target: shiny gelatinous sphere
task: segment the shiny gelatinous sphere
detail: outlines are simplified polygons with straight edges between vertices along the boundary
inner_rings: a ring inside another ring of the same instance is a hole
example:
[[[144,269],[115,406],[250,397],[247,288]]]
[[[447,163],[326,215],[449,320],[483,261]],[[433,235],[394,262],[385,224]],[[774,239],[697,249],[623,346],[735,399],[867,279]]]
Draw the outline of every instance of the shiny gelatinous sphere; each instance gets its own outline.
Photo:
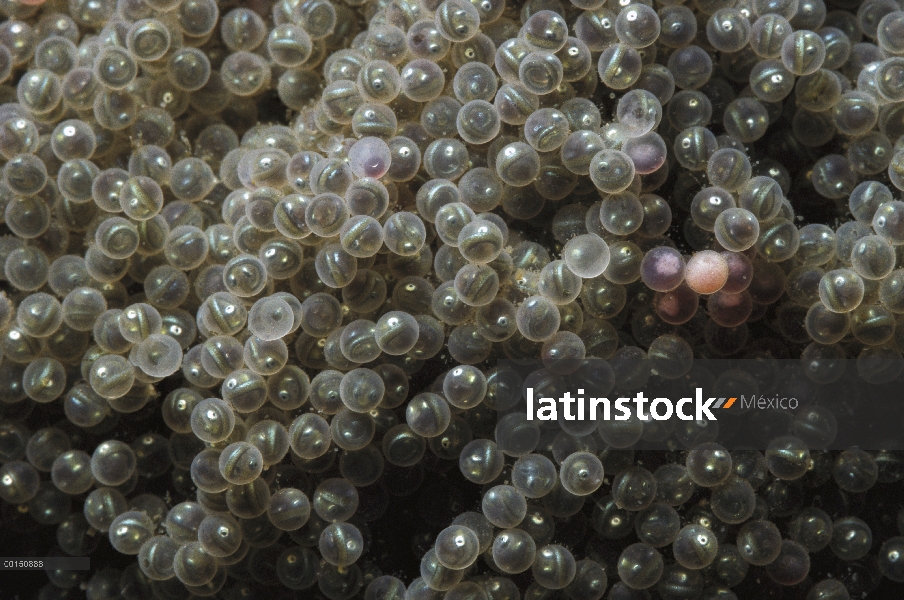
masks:
[[[497,92],[493,101],[494,106],[498,112],[499,118],[502,122],[511,125],[523,125],[531,114],[539,108],[538,95],[525,88],[519,81],[505,83]]]
[[[575,452],[562,462],[559,475],[563,486],[568,492],[578,496],[585,496],[591,494],[599,488],[603,480],[603,464],[594,454],[587,452]]]
[[[3,272],[7,279],[16,289],[24,291],[35,291],[42,287],[48,279],[50,265],[47,256],[40,249],[28,246],[24,246],[16,249],[9,253],[5,262]]]
[[[218,515],[207,515],[201,522],[198,528],[198,540],[204,550],[213,557],[227,557],[237,551],[241,545],[242,539],[242,531],[238,522],[232,516]]]
[[[178,341],[169,335],[159,334],[153,334],[135,345],[130,353],[130,360],[146,374],[152,377],[165,377],[173,374],[180,368],[182,361],[182,349]]]
[[[707,39],[712,46],[721,52],[737,52],[746,46],[751,36],[752,27],[749,20],[740,10],[733,8],[724,8],[715,12],[709,19],[706,27]]]
[[[719,243],[725,248],[734,252],[742,252],[755,244],[760,235],[760,223],[756,216],[748,210],[741,208],[729,208],[718,214],[713,225],[713,230]]]
[[[821,67],[825,58],[825,45],[821,37],[813,31],[795,31],[782,42],[781,53],[781,59],[785,67],[794,74],[798,76],[807,75],[814,72]]]
[[[59,159],[65,161],[79,159],[87,159],[91,157],[98,145],[93,131],[89,125],[83,121],[75,119],[71,119],[62,122],[55,128],[50,140],[52,150]]]
[[[732,467],[732,459],[728,451],[720,445],[715,443],[705,443],[697,446],[689,451],[686,462],[688,476],[698,485],[705,487],[713,487],[725,481],[731,473]]]
[[[158,214],[163,204],[163,194],[159,184],[149,177],[141,176],[135,176],[126,181],[122,187],[119,195],[120,207],[129,218],[139,221],[146,221]]]
[[[207,553],[199,542],[195,541],[186,544],[179,548],[174,557],[173,564],[173,569],[176,576],[184,585],[199,586],[209,582],[213,579],[217,571],[217,561],[215,557]]]
[[[30,464],[23,461],[11,461],[0,467],[0,497],[6,502],[12,504],[22,504],[31,500],[38,492],[40,485],[40,477],[37,471]]]
[[[345,326],[340,336],[340,348],[343,355],[349,360],[360,363],[366,363],[378,357],[381,351],[376,342],[376,324],[365,319],[358,319]]]
[[[819,297],[826,309],[838,313],[847,313],[858,307],[863,299],[865,291],[865,285],[862,278],[855,272],[849,269],[838,269],[827,272],[819,281]]]
[[[116,517],[127,510],[128,504],[123,494],[114,488],[106,487],[101,487],[92,491],[85,499],[83,511],[85,518],[91,526],[99,531],[107,532],[110,525]],[[20,464],[14,461],[6,465]]]
[[[170,579],[174,576],[173,561],[176,553],[180,547],[179,543],[164,535],[156,535],[146,540],[139,549],[138,556],[138,564],[143,574],[150,579],[157,581]]]
[[[111,258],[118,259],[128,258],[137,251],[140,241],[140,237],[137,227],[126,219],[118,217],[112,217],[105,220],[96,231],[95,240],[98,246],[105,255]]]
[[[462,42],[470,39],[479,32],[480,14],[475,6],[465,0],[445,0],[436,9],[435,20],[437,29],[442,36],[453,42]]]
[[[209,448],[198,453],[192,460],[190,468],[190,474],[192,480],[199,490],[209,493],[218,493],[223,491],[227,488],[229,484],[223,477],[219,469],[219,461],[220,451],[215,449]]]
[[[474,100],[480,100],[487,101],[492,100],[498,86],[496,75],[488,65],[472,58],[472,62],[464,62],[456,73],[453,82],[453,92],[457,100],[464,105]],[[464,53],[469,51],[473,58],[480,50],[473,45],[455,46],[456,55],[460,48],[465,48]],[[476,42],[477,47],[482,45]],[[492,46],[486,48],[490,50]]]
[[[142,19],[132,23],[126,37],[126,46],[134,58],[140,61],[154,61],[163,57],[170,48],[171,40],[171,34],[163,23],[155,19]]]
[[[217,398],[207,398],[198,403],[193,409],[191,419],[191,427],[194,434],[204,441],[211,442],[218,442],[228,438],[235,426],[235,416],[231,407],[225,402]]]
[[[809,507],[804,509],[792,519],[789,528],[789,537],[803,546],[810,552],[817,552],[827,546],[832,539],[833,523],[828,514],[815,507]]]
[[[364,540],[359,529],[350,523],[332,523],[323,530],[320,536],[318,546],[321,555],[327,563],[341,567],[346,567],[354,563],[362,554],[364,550]]]
[[[816,224],[809,224],[800,229],[800,245],[796,256],[806,265],[822,265],[836,256],[837,239],[834,231],[826,225]]]
[[[497,136],[501,126],[499,113],[496,107],[482,99],[473,99],[466,103],[458,112],[456,118],[456,130],[463,140],[472,144],[481,144],[489,142]]]
[[[512,484],[525,496],[529,498],[542,498],[554,488],[558,478],[555,467],[551,460],[542,455],[536,454],[527,454],[516,461],[512,469]]]
[[[273,420],[267,419],[257,423],[250,427],[245,440],[255,446],[261,453],[265,467],[280,463],[290,449],[290,444],[287,430],[282,424]]]
[[[867,132],[875,125],[879,115],[879,107],[874,97],[862,91],[850,91],[843,94],[832,110],[833,122],[841,133],[848,135],[859,135]]]
[[[248,328],[251,333],[265,341],[277,340],[288,334],[292,329],[294,322],[294,314],[288,303],[283,299],[271,296],[257,301],[251,308],[248,314]]]
[[[580,175],[585,175],[589,174],[590,165],[594,156],[604,148],[603,140],[596,132],[581,130],[570,134],[563,144],[560,150],[560,157],[564,166],[573,173]]]
[[[714,152],[710,158],[707,167],[707,173],[711,185],[733,191],[740,190],[745,183],[750,179],[752,171],[750,161],[744,153],[733,148],[723,148]]]
[[[459,233],[457,242],[459,251],[463,257],[471,263],[482,264],[489,263],[496,259],[502,251],[505,240],[505,236],[499,226],[489,219],[477,219],[465,225]]]
[[[680,517],[675,509],[662,502],[655,502],[637,514],[635,521],[635,531],[642,542],[658,548],[671,544],[675,540],[680,528]]]
[[[747,480],[733,475],[724,482],[713,488],[710,498],[712,509],[717,518],[726,523],[733,524],[742,523],[752,516],[756,508],[756,498],[753,488]]]
[[[633,162],[629,156],[623,152],[616,150],[602,150],[593,157],[589,170],[590,177],[594,184],[600,191],[612,194],[623,191],[630,186],[635,174],[635,168]]]
[[[561,317],[558,309],[552,301],[542,296],[530,296],[518,308],[516,315],[516,322],[519,330],[524,337],[532,341],[544,341],[553,335],[559,328]]]
[[[402,256],[410,256],[416,254],[424,245],[426,238],[426,229],[422,220],[413,213],[401,211],[395,213],[388,218],[384,224],[383,229],[384,244],[393,253]]]
[[[545,51],[535,51],[529,53],[522,59],[518,68],[518,80],[529,92],[539,95],[550,94],[561,84],[564,76],[563,64],[555,54]]]
[[[99,358],[91,366],[89,377],[89,382],[94,392],[107,399],[114,399],[122,397],[129,392],[135,379],[134,367],[123,357],[116,355],[107,355]]]
[[[857,448],[849,448],[841,453],[836,460],[832,472],[834,479],[841,489],[851,492],[864,492],[871,488],[876,483],[878,476],[878,467],[875,460],[870,453]]]
[[[541,295],[558,305],[565,305],[576,299],[580,292],[581,286],[581,279],[570,271],[562,260],[557,260],[549,263],[540,270],[538,285]]]
[[[700,294],[712,294],[723,288],[728,281],[730,273],[728,262],[722,254],[708,250],[694,254],[687,262],[685,278],[688,285],[691,289]],[[717,223],[727,211],[717,216]]]
[[[407,97],[416,102],[427,102],[434,99],[440,95],[445,84],[445,78],[443,72],[435,63],[428,59],[416,58],[408,63],[400,70],[401,82],[401,92]]]
[[[18,154],[8,161],[2,169],[2,176],[3,182],[13,193],[25,196],[33,196],[42,190],[48,181],[48,174],[45,164],[37,157],[31,154]]]
[[[590,279],[601,275],[608,265],[610,256],[608,246],[604,240],[595,234],[583,234],[575,237],[566,242],[562,252],[563,259],[570,270],[581,278]]]
[[[620,41],[634,48],[644,48],[654,43],[660,34],[660,20],[656,12],[650,7],[644,4],[636,3],[624,7],[617,16],[615,27],[616,33]]]
[[[31,337],[44,338],[50,336],[58,330],[63,321],[63,311],[60,302],[49,294],[38,292],[25,297],[20,303],[16,311],[16,323],[23,333]]]
[[[538,549],[536,558],[532,566],[532,573],[535,581],[545,588],[554,590],[564,588],[574,580],[576,572],[576,563],[572,554],[564,547],[555,544],[551,544]]]
[[[28,119],[12,117],[6,120],[0,128],[0,153],[8,160],[21,153],[33,152],[38,147],[40,135],[34,122]],[[58,136],[55,134],[51,141]],[[85,131],[79,127],[81,133]]]
[[[522,529],[508,529],[500,532],[493,541],[492,550],[492,557],[495,564],[505,573],[513,574],[525,571],[532,565],[536,556],[536,544],[532,537]]]
[[[758,254],[769,262],[781,262],[794,256],[799,248],[800,242],[799,232],[796,226],[789,220],[779,217],[766,224],[760,231],[760,235],[756,245]]]
[[[263,470],[264,464],[263,456],[258,448],[247,442],[236,442],[226,447],[220,454],[219,463],[220,472],[229,483],[236,485],[246,484],[251,482],[257,478]]]
[[[686,266],[683,258],[677,250],[667,246],[659,246],[651,250],[645,255],[641,265],[641,279],[649,287],[655,291],[662,292],[668,292],[678,287],[684,280],[686,272]]]
[[[386,61],[376,60],[367,63],[360,71],[357,78],[359,91],[366,101],[385,103],[395,99],[401,90],[401,81],[399,73],[395,66]]]
[[[409,426],[414,432],[423,437],[431,438],[441,434],[447,429],[451,421],[451,411],[448,404],[444,398],[438,394],[426,392],[417,395],[409,401],[406,411],[406,420]]]
[[[564,114],[556,109],[548,108],[543,108],[531,114],[524,123],[525,140],[539,152],[550,152],[557,149],[563,144],[569,133],[569,124]]]
[[[692,90],[702,87],[710,80],[713,69],[712,60],[707,52],[697,45],[689,45],[674,52],[670,55],[667,64],[668,70],[673,76],[677,87],[687,90]]]
[[[365,137],[355,143],[349,150],[348,157],[353,173],[359,177],[381,178],[388,170],[391,162],[391,156],[389,148],[383,140],[373,137]]]
[[[783,585],[792,586],[805,579],[810,569],[810,558],[806,549],[796,542],[789,540],[783,540],[777,558],[766,566],[766,571],[770,578]]]
[[[879,551],[879,569],[882,574],[889,579],[896,582],[900,582],[904,581],[904,571],[901,564],[901,551],[904,550],[904,537],[900,536],[895,536],[885,541],[882,545]],[[817,587],[826,584],[831,580],[828,580],[818,583]],[[840,597],[841,590],[838,591]]]
[[[629,546],[624,550],[618,560],[617,566],[619,575],[624,584],[635,590],[641,590],[649,588],[656,584],[663,575],[664,567],[662,556],[655,548],[645,543],[637,543]]]
[[[92,455],[91,462],[91,471],[95,478],[103,485],[114,486],[120,485],[130,478],[136,467],[136,459],[134,451],[125,443],[115,440],[108,440],[98,445]]]
[[[617,474],[613,481],[612,495],[615,503],[619,508],[630,511],[639,511],[650,505],[656,497],[656,482],[651,472],[639,466],[633,466],[624,469]]]
[[[904,245],[904,202],[900,201],[891,201],[883,204],[878,207],[872,221],[873,227],[877,234],[885,239],[894,246],[899,246]]]
[[[437,536],[434,548],[437,559],[445,568],[456,569],[464,569],[471,565],[478,557],[480,548],[479,538],[475,532],[463,525],[453,525],[440,532]]]
[[[339,394],[344,405],[352,411],[360,413],[366,413],[376,408],[382,400],[385,392],[385,385],[377,373],[370,369],[360,368],[351,370],[342,377],[339,388]],[[413,317],[406,315],[413,321]]]
[[[108,535],[112,546],[120,553],[130,555],[137,555],[145,542],[153,536],[154,530],[154,525],[150,518],[142,511],[128,511],[117,516],[111,524]]]
[[[431,177],[456,180],[467,170],[468,162],[468,155],[466,146],[461,142],[452,138],[440,138],[431,143],[423,153],[423,167]]]
[[[791,436],[783,436],[771,441],[765,455],[770,472],[780,479],[792,480],[803,476],[810,466],[810,455],[809,450],[802,440]]]
[[[343,479],[326,479],[317,486],[312,501],[312,506],[319,517],[325,521],[332,523],[349,520],[358,508],[358,494],[354,487],[347,481]]]
[[[33,69],[23,74],[17,85],[16,94],[19,103],[28,110],[37,115],[44,115],[56,109],[62,98],[61,82],[57,75],[47,69]]]
[[[603,83],[616,90],[623,90],[635,83],[640,76],[642,68],[642,57],[636,49],[626,44],[620,43],[614,43],[604,48],[598,62],[598,72]]]
[[[539,172],[540,166],[539,156],[534,148],[523,142],[514,142],[503,147],[499,152],[496,158],[496,171],[503,182],[511,186],[524,186],[532,182]]]
[[[845,517],[836,521],[833,525],[833,530],[831,546],[832,550],[836,555],[844,560],[851,561],[861,558],[868,552],[872,544],[872,532],[866,522],[856,517]]]
[[[290,442],[292,450],[301,457],[307,459],[314,459],[320,457],[328,451],[332,440],[329,424],[319,415],[312,413],[305,413],[295,419],[289,429]]]
[[[67,494],[76,495],[87,492],[94,484],[94,478],[90,468],[90,455],[80,450],[69,450],[56,457],[51,468],[51,479],[57,488]]]
[[[627,190],[622,192],[614,193],[606,197],[600,205],[599,220],[605,230],[616,235],[629,235],[641,227],[644,216],[643,204],[636,195]],[[612,257],[610,251],[610,264]]]
[[[498,485],[487,491],[482,500],[482,512],[494,526],[505,528],[515,527],[524,519],[527,507],[525,498],[516,488],[506,485]]]
[[[540,10],[528,18],[520,34],[521,39],[534,50],[541,50],[556,52],[565,45],[568,31],[568,27],[564,18],[557,13],[549,10]]]
[[[794,75],[778,60],[763,60],[754,66],[750,76],[751,88],[756,98],[766,102],[778,102],[783,100],[794,90]]]
[[[267,513],[269,520],[274,526],[283,531],[296,531],[305,525],[310,518],[311,508],[310,502],[303,492],[294,488],[282,488],[274,493],[271,498]]]
[[[652,131],[640,136],[626,140],[622,145],[621,150],[631,158],[635,166],[636,173],[642,175],[650,175],[662,167],[667,157],[667,147],[661,136],[657,133]]]
[[[451,406],[464,409],[476,406],[484,399],[487,389],[487,379],[479,369],[468,365],[460,365],[447,372],[443,381],[443,393]]]
[[[270,82],[271,76],[269,65],[262,57],[251,52],[239,51],[228,55],[221,65],[220,70],[223,85],[228,92],[241,97],[250,96],[258,92]]]
[[[759,566],[767,565],[776,559],[782,548],[782,539],[778,528],[772,522],[764,520],[754,520],[743,525],[737,534],[737,549],[742,559],[751,564]]]
[[[658,41],[668,48],[680,48],[689,44],[697,34],[697,23],[694,14],[689,8],[682,5],[669,5],[661,8],[658,12],[661,25],[661,29]]]

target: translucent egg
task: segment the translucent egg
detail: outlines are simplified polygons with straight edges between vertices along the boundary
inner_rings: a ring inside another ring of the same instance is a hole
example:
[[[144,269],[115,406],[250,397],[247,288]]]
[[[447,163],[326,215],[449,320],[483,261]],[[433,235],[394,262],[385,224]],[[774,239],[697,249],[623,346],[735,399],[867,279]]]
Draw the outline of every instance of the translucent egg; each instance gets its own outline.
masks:
[[[847,269],[838,269],[827,272],[821,279],[819,285],[819,297],[825,307],[832,312],[841,313],[850,312],[859,306],[864,296],[865,290],[863,279],[854,271]]]
[[[634,543],[623,550],[618,560],[618,571],[622,582],[631,589],[641,590],[651,587],[659,581],[663,574],[664,566],[661,554],[653,547],[645,543]]]
[[[594,184],[600,191],[611,194],[623,191],[629,187],[635,176],[635,170],[634,163],[628,155],[621,151],[608,149],[598,152],[592,159],[589,170],[590,177]]]
[[[641,279],[649,287],[655,291],[662,292],[668,292],[678,287],[684,280],[686,272],[686,265],[684,259],[677,250],[666,246],[660,246],[646,253],[641,264]]]
[[[578,496],[586,496],[597,490],[602,483],[603,477],[603,466],[599,459],[594,454],[587,452],[575,452],[567,457],[561,464],[559,476],[563,486],[568,492]]]
[[[401,81],[401,92],[410,99],[417,102],[426,102],[434,99],[440,95],[445,84],[445,77],[441,69],[431,60],[423,58],[416,58],[405,65],[400,71]]]
[[[642,71],[642,59],[639,52],[631,46],[621,43],[613,43],[603,49],[598,61],[598,73],[603,83],[611,88],[618,90],[626,89],[636,82]]]
[[[518,80],[530,92],[539,95],[545,95],[550,93],[560,85],[564,76],[564,70],[561,62],[555,54],[544,51],[535,51],[525,55],[518,68]]]
[[[794,32],[782,41],[781,52],[781,59],[786,68],[797,76],[806,75],[814,72],[821,67],[825,57],[825,45],[822,39],[815,32],[803,30]]]
[[[134,451],[125,443],[115,440],[108,440],[98,445],[91,456],[91,471],[94,476],[102,485],[115,486],[122,484],[130,478],[136,467],[136,457]]]

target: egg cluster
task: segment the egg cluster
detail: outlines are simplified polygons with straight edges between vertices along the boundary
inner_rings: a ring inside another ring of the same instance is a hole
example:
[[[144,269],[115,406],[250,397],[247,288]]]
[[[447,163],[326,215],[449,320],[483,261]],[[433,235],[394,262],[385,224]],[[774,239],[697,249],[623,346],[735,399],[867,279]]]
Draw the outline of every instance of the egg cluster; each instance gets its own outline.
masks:
[[[249,3],[209,0],[0,0],[0,229],[0,498],[19,512],[3,523],[55,526],[58,552],[83,557],[104,544],[137,560],[124,570],[52,571],[40,598],[257,597],[280,588],[335,600],[646,599],[730,600],[752,566],[807,600],[842,600],[877,587],[879,577],[827,578],[805,588],[813,555],[828,546],[842,565],[873,556],[874,572],[904,583],[904,515],[876,551],[870,524],[857,516],[796,505],[794,481],[855,494],[902,483],[901,455],[874,456],[856,448],[835,455],[781,435],[763,452],[692,443],[651,471],[632,449],[644,426],[638,422],[561,433],[523,449],[514,420],[496,421],[499,358],[556,360],[669,358],[689,368],[695,356],[885,360],[904,371],[904,203],[893,195],[904,188],[904,11],[895,0],[655,0],[525,0],[261,0]],[[371,524],[385,518],[390,496],[411,496],[427,470],[479,490],[481,501],[420,540],[420,577],[403,581],[368,558]],[[755,327],[769,332],[761,345],[752,340]],[[813,408],[820,425],[835,420]]]

